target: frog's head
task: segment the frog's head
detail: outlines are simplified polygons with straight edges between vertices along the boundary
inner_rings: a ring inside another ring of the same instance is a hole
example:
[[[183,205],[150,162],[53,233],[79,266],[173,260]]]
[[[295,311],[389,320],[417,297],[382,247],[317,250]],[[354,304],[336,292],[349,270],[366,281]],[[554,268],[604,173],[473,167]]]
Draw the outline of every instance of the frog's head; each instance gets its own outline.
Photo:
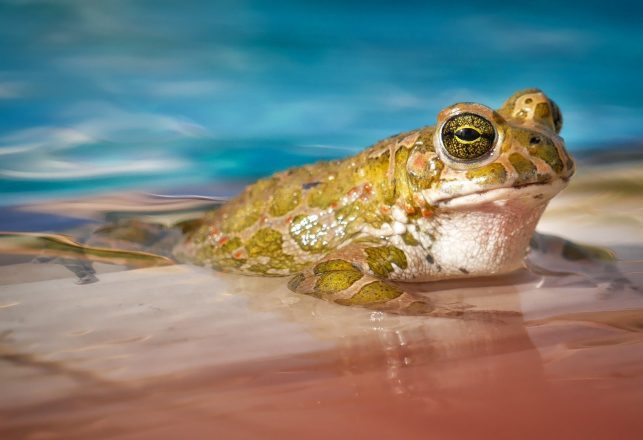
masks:
[[[440,112],[433,136],[433,144],[442,169],[439,179],[430,191],[426,191],[424,197],[434,206],[449,207],[468,206],[486,202],[525,198],[547,201],[565,187],[574,171],[574,163],[565,149],[564,142],[559,133],[562,127],[562,117],[558,106],[542,92],[536,89],[529,89],[513,94],[497,112],[481,104],[469,103],[459,103],[449,107]]]
[[[479,104],[462,103],[451,106],[439,113],[437,125],[431,134],[420,138],[407,165],[411,177],[421,170],[433,177],[418,182],[430,182],[421,191],[423,198],[441,218],[433,235],[432,256],[442,267],[441,276],[466,276],[508,272],[519,267],[536,225],[549,200],[566,186],[574,171],[574,163],[566,151],[563,140],[559,135],[562,125],[562,117],[556,104],[540,91],[532,89],[516,93],[497,111]],[[432,138],[432,148],[425,145]]]

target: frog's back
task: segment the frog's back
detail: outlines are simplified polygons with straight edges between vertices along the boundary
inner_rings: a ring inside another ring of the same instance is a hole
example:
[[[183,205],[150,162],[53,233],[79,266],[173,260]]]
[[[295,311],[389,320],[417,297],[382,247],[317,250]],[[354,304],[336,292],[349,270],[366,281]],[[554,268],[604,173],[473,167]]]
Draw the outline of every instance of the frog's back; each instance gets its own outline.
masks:
[[[251,184],[239,195],[221,207],[205,215],[201,226],[188,237],[181,250],[188,259],[221,270],[268,275],[290,275],[319,260],[321,256],[358,236],[366,227],[378,228],[390,218],[390,207],[401,198],[405,199],[409,207],[414,206],[405,168],[412,147],[424,139],[429,146],[433,128],[426,128],[394,136],[378,143],[354,156],[341,160],[321,162],[280,172]]]

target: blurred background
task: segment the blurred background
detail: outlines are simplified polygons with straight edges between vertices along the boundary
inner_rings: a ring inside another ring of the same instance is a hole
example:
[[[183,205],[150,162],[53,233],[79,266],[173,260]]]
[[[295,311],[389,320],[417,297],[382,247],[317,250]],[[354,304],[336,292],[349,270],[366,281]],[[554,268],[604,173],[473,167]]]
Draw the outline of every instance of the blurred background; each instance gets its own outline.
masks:
[[[487,1],[398,2],[233,0],[225,1],[102,0],[0,0],[0,205],[132,189],[177,190],[181,188],[210,188],[208,184],[251,180],[288,166],[349,155],[386,136],[433,123],[438,110],[457,101],[475,101],[497,107],[518,88],[540,87],[562,107],[565,124],[562,134],[577,157],[626,158],[639,154],[643,132],[643,32],[641,3],[618,1],[521,2]]]

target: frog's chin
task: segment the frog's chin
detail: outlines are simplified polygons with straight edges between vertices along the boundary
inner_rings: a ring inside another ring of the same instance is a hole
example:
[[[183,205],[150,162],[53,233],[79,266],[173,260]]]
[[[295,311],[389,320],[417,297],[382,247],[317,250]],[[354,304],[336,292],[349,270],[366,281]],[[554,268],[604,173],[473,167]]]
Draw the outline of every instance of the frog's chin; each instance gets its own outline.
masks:
[[[430,203],[440,209],[451,210],[475,207],[491,203],[501,205],[511,202],[513,202],[529,205],[540,205],[547,202],[568,185],[568,180],[558,179],[551,182],[543,183],[535,183],[514,187],[516,186],[477,191],[466,194],[430,200]]]

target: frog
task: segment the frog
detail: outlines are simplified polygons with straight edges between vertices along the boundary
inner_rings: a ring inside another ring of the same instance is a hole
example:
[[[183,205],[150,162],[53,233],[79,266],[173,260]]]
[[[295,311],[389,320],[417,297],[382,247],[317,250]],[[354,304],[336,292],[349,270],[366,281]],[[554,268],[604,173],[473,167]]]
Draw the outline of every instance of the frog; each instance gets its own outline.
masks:
[[[342,305],[401,314],[429,313],[435,306],[429,297],[412,292],[407,283],[487,276],[505,274],[521,268],[537,224],[549,201],[566,187],[576,168],[560,134],[563,122],[559,106],[540,89],[524,89],[513,94],[496,110],[482,104],[462,101],[439,111],[436,123],[386,138],[350,157],[291,168],[258,180],[226,203],[191,223],[173,253],[181,260],[222,271],[246,275],[289,277],[287,285],[291,291]]]

